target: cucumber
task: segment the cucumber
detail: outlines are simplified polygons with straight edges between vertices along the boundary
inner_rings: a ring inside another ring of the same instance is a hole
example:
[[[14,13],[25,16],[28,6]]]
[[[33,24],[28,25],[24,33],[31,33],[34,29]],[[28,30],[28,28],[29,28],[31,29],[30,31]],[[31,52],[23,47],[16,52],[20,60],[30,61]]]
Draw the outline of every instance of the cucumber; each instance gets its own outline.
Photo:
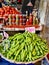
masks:
[[[32,55],[35,56],[36,56],[37,52],[35,49],[32,51]]]
[[[41,54],[43,54],[43,51],[39,45],[38,48]]]
[[[25,50],[22,50],[21,53],[21,60],[24,61],[25,55]]]
[[[31,52],[29,52],[29,61],[31,61]]]
[[[37,45],[35,47],[36,53],[39,57],[40,53],[40,52]]]

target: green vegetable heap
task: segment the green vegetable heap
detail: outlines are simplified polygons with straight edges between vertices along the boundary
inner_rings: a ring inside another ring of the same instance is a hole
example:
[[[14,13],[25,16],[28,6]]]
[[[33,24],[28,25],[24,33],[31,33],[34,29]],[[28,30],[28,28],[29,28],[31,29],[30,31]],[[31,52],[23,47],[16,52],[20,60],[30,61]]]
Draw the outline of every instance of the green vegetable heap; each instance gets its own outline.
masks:
[[[42,39],[36,34],[28,32],[24,32],[23,34],[21,33],[15,34],[14,36],[10,37],[2,42],[2,44],[0,44],[0,53],[2,53],[6,58],[19,62],[27,62],[36,60],[44,56],[48,51],[47,45],[45,40]]]

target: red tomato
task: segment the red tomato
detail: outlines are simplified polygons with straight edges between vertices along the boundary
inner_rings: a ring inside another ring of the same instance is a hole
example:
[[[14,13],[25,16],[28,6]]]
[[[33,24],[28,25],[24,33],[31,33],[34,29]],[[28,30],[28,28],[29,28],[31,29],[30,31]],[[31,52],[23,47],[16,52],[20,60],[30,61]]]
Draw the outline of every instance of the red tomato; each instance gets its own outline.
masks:
[[[4,11],[1,7],[0,9],[0,13],[4,14]]]
[[[13,11],[12,11],[14,15],[15,13],[14,9]]]
[[[7,13],[9,16],[10,12],[7,11],[6,15]]]
[[[5,10],[9,11],[11,10],[7,9]]]
[[[2,11],[0,14],[1,15],[3,15]]]
[[[16,9],[12,7],[11,10],[15,10]]]
[[[20,12],[18,12],[15,8],[8,6],[0,8],[0,17],[4,17],[5,21],[6,20],[8,19],[8,15],[11,14],[20,14]],[[14,20],[16,17],[15,16],[17,15],[15,15],[11,18],[14,18],[13,21],[14,22],[16,21]],[[7,13],[7,17],[6,15]]]
[[[10,9],[10,13],[13,13],[12,9],[11,11]]]
[[[3,15],[0,15],[0,17],[3,17]]]

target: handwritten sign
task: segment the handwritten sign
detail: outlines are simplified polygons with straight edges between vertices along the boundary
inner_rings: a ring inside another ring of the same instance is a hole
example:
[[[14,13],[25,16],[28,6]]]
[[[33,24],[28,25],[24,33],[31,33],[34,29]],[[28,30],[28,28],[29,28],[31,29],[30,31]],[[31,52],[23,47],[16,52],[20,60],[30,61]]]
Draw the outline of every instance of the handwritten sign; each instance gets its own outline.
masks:
[[[26,27],[25,30],[26,31],[30,32],[35,33],[35,27]]]

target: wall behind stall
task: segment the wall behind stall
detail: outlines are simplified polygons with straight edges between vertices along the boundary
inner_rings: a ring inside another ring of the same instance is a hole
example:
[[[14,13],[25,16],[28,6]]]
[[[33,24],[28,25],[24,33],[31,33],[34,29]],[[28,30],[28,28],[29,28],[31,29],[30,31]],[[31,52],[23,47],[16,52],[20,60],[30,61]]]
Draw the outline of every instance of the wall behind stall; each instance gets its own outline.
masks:
[[[47,0],[40,0],[39,11],[40,23],[40,24],[45,25],[46,24],[45,19],[46,10],[47,6]]]
[[[45,17],[46,25],[48,28],[49,26],[49,0],[48,0],[47,4],[46,13]]]
[[[40,15],[39,16],[40,16],[40,21],[41,21],[41,24],[44,24],[46,26],[44,27],[43,34],[42,34],[42,38],[46,39],[49,47],[49,0],[45,0],[42,2],[42,0],[41,0],[41,2],[40,2],[40,7],[39,7]],[[41,2],[42,2],[42,3]],[[43,4],[42,4],[43,3]]]

